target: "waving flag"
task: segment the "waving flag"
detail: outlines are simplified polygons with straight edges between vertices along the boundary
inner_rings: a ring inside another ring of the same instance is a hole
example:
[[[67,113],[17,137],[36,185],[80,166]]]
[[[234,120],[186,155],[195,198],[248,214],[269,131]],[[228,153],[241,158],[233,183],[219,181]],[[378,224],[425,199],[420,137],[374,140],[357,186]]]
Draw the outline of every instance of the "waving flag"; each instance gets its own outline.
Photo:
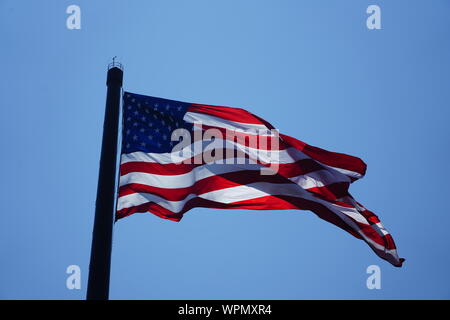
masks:
[[[242,109],[186,103],[125,92],[123,103],[123,130],[117,215],[117,219],[139,212],[150,212],[162,218],[179,221],[188,210],[195,207],[202,207],[222,209],[248,209],[259,210],[292,209],[310,210],[323,219],[343,229],[368,243],[375,253],[395,266],[401,266],[404,259],[398,257],[393,239],[376,215],[354,200],[348,191],[349,185],[365,175],[366,165],[361,159],[344,154],[331,152],[309,145],[294,138],[278,133],[268,122]]]

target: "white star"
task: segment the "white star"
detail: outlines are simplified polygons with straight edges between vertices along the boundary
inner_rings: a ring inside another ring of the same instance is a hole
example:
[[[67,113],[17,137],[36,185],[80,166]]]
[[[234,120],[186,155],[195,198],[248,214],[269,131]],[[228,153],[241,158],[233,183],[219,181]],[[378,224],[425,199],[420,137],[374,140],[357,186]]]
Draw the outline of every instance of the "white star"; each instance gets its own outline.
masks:
[[[134,115],[138,115],[139,113],[140,112],[136,111],[135,110]]]
[[[126,132],[127,135],[129,135],[131,131],[129,128]]]
[[[145,116],[142,116],[141,120],[145,122],[146,118]]]
[[[147,143],[143,142],[142,141],[141,146],[145,147],[147,145],[145,144]]]
[[[156,131],[154,132],[159,133],[159,128],[158,128],[154,130]]]
[[[181,107],[182,108],[180,105],[177,109],[179,110],[177,111],[181,111]]]
[[[134,135],[133,138],[134,142],[135,141],[138,139],[137,135]]]
[[[141,133],[145,132],[145,130],[146,129],[142,128],[140,130]]]
[[[165,133],[163,136],[163,140],[167,140],[167,135]]]
[[[133,126],[137,127],[135,126],[138,126],[138,124],[139,123],[135,122],[134,121]]]
[[[168,105],[166,105],[166,110],[169,110],[170,106]]]
[[[152,137],[154,136],[150,135],[148,136],[149,140],[152,140],[154,138]]]

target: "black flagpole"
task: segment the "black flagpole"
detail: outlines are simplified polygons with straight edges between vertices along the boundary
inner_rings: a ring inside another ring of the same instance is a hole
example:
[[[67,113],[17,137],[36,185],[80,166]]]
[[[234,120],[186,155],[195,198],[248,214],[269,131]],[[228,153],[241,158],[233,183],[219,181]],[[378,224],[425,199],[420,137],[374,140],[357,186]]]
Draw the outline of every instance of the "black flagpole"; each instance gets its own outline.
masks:
[[[112,241],[112,233],[116,193],[116,162],[117,156],[118,134],[121,92],[123,77],[122,65],[114,61],[108,66],[107,81],[107,92],[100,163],[97,193],[95,214],[89,270],[89,275],[87,293],[87,300],[107,300],[109,297],[109,287]]]

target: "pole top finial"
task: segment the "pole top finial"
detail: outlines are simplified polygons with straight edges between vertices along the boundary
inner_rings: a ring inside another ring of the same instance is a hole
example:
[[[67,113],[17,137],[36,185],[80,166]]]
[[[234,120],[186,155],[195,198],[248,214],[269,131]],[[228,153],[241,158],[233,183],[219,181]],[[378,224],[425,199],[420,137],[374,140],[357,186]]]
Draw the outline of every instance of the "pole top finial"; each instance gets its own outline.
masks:
[[[108,70],[114,68],[118,68],[122,70],[123,70],[123,66],[120,62],[116,62],[117,55],[112,58],[112,62],[108,64]]]

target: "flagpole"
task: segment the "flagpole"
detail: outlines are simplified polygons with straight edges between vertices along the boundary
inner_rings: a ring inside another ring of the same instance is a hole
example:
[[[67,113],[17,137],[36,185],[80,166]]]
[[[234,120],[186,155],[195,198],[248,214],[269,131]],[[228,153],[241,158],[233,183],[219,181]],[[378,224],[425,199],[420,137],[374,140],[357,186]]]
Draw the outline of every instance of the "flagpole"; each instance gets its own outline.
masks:
[[[113,62],[108,66],[107,79],[107,94],[103,130],[102,147],[101,152],[98,182],[96,203],[91,252],[87,293],[87,300],[107,300],[109,297],[109,288],[111,257],[112,243],[112,232],[114,216],[114,211],[116,195],[116,167],[120,106],[121,92],[123,77],[122,65],[113,58]]]

